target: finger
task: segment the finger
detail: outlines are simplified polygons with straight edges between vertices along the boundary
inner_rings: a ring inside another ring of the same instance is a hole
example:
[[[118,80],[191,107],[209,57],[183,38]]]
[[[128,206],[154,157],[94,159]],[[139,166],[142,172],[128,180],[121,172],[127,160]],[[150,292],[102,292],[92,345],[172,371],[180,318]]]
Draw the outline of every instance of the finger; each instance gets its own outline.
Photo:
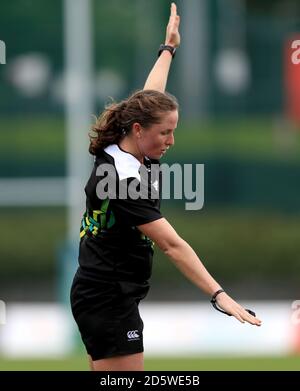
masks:
[[[239,317],[243,319],[244,323],[245,321],[252,324],[257,324],[257,319],[242,307],[239,304],[239,307],[237,309],[237,313],[239,316]]]
[[[175,3],[171,3],[171,15],[169,16],[174,17],[177,15],[177,7]]]
[[[255,318],[254,320],[247,320],[247,322],[253,325],[260,326],[261,326],[261,324],[262,322],[258,319]]]
[[[242,307],[241,307],[239,308],[238,308],[236,313],[233,313],[233,317],[234,316],[242,323],[248,322],[248,323],[259,326],[261,325],[261,321],[257,318],[251,315]]]
[[[262,322],[261,320],[255,317],[254,319],[251,319],[251,324],[258,325],[256,326],[261,326]]]
[[[245,321],[239,313],[233,313],[232,315],[238,320],[242,323],[245,323]]]
[[[176,16],[175,23],[174,24],[177,29],[180,23],[180,17],[178,16]]]
[[[242,315],[245,320],[249,323],[255,325],[260,326],[262,322],[261,321],[261,320],[253,316],[246,311],[243,311],[243,315]]]

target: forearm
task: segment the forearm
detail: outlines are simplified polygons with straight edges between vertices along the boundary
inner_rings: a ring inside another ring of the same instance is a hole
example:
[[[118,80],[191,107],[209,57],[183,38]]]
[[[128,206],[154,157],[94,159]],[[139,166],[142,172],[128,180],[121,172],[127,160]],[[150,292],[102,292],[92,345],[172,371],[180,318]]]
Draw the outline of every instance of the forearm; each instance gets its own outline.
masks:
[[[176,245],[171,247],[167,250],[165,250],[165,254],[168,255],[177,267],[187,278],[204,292],[211,296],[214,293],[221,288],[220,286],[209,273],[204,266],[194,251],[188,243],[181,239]]]
[[[158,58],[149,74],[144,86],[143,90],[149,89],[156,90],[160,92],[165,92],[169,71],[172,60],[172,56],[170,52],[165,49],[161,54],[159,58]]]

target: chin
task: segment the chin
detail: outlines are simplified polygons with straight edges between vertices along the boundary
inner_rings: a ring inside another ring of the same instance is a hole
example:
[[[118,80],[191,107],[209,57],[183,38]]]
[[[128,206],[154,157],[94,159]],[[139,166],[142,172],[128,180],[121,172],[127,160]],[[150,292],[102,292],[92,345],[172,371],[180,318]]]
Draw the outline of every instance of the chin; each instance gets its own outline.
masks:
[[[164,155],[162,154],[155,154],[151,153],[153,154],[148,154],[146,155],[147,157],[153,159],[158,160]]]

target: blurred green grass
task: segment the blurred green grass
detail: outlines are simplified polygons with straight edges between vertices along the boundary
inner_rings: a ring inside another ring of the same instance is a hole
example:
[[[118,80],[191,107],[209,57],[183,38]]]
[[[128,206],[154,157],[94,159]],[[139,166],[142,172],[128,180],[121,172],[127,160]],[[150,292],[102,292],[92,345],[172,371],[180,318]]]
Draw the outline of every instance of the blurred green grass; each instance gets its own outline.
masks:
[[[229,118],[218,119],[196,123],[179,123],[178,128],[175,132],[175,146],[168,151],[168,159],[172,160],[173,156],[179,153],[190,155],[221,155],[239,159],[251,159],[272,160],[276,159],[292,161],[299,161],[300,141],[300,132],[290,128],[289,125],[284,124],[270,118],[256,118],[252,117],[235,119]]]
[[[175,147],[168,152],[168,160],[179,154],[200,155],[221,154],[239,158],[284,159],[290,161],[300,159],[300,129],[294,129],[289,125],[278,119],[270,118],[252,118],[224,118],[194,123],[179,121],[175,134]],[[9,155],[13,146],[14,152],[18,151],[18,159],[34,158],[42,158],[46,155],[51,157],[64,159],[66,144],[66,129],[63,117],[30,117],[0,118],[0,154]],[[83,129],[82,132],[88,133],[89,129]],[[91,114],[91,126],[94,121]]]
[[[296,371],[300,369],[300,356],[284,356],[282,357],[197,357],[193,358],[189,357],[180,357],[176,358],[172,357],[148,358],[145,359],[145,371],[153,370],[162,371],[166,370],[173,371],[182,370],[187,371],[191,370],[196,371]],[[4,371],[60,371],[82,371],[89,370],[86,356],[78,354],[65,359],[49,360],[8,360],[0,357],[0,369]]]
[[[288,216],[278,213],[271,213],[255,211],[220,209],[197,211],[193,213],[175,208],[162,206],[163,214],[177,230],[178,234],[188,241],[203,260],[211,272],[232,279],[232,270],[235,270],[234,279],[240,280],[244,277],[264,280],[271,277],[279,279],[286,278],[291,282],[293,276],[299,276],[300,268],[297,255],[300,251],[299,233],[300,215]],[[54,277],[58,267],[57,260],[59,247],[64,241],[66,237],[66,208],[1,208],[1,221],[0,234],[2,239],[1,250],[1,257],[3,261],[0,266],[0,280],[35,277],[44,278]],[[157,248],[155,256],[153,282],[166,281],[177,283],[183,282],[182,276]],[[18,240],[18,246],[13,246],[16,236]],[[10,229],[12,222],[19,221]]]
[[[17,151],[24,159],[33,157],[37,159],[46,155],[53,157],[63,157],[65,150],[65,129],[63,119],[58,117],[39,117],[24,116],[11,118],[13,117],[2,118],[0,121],[0,153],[6,155]]]
[[[287,215],[249,210],[209,209],[192,213],[171,207],[162,206],[163,213],[177,231],[196,251],[212,273],[218,273],[219,277],[233,279],[232,270],[235,270],[234,279],[241,281],[244,277],[263,280],[274,278],[280,280],[286,277],[292,284],[293,276],[299,275],[300,268],[298,260],[298,255],[300,251],[299,233],[300,215]],[[66,237],[66,208],[1,208],[1,221],[0,234],[2,239],[1,250],[1,258],[8,261],[0,263],[0,280],[23,278],[54,278],[58,269],[57,257],[59,249]],[[158,248],[156,248],[153,277],[153,283],[167,281],[181,284],[185,281],[182,276],[167,259]],[[15,224],[13,229],[7,229],[12,222],[19,221],[23,224]],[[18,240],[18,246],[14,245],[16,236]]]

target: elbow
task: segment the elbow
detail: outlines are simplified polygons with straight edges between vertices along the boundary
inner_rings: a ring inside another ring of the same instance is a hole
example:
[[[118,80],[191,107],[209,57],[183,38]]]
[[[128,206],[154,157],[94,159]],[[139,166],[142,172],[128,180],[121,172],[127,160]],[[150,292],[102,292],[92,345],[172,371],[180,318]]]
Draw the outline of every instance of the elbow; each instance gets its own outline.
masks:
[[[184,247],[186,244],[186,242],[181,238],[179,237],[175,240],[164,243],[164,246],[161,247],[161,249],[164,253],[167,256],[172,259],[176,259],[177,257],[176,255],[181,252],[181,251]]]

